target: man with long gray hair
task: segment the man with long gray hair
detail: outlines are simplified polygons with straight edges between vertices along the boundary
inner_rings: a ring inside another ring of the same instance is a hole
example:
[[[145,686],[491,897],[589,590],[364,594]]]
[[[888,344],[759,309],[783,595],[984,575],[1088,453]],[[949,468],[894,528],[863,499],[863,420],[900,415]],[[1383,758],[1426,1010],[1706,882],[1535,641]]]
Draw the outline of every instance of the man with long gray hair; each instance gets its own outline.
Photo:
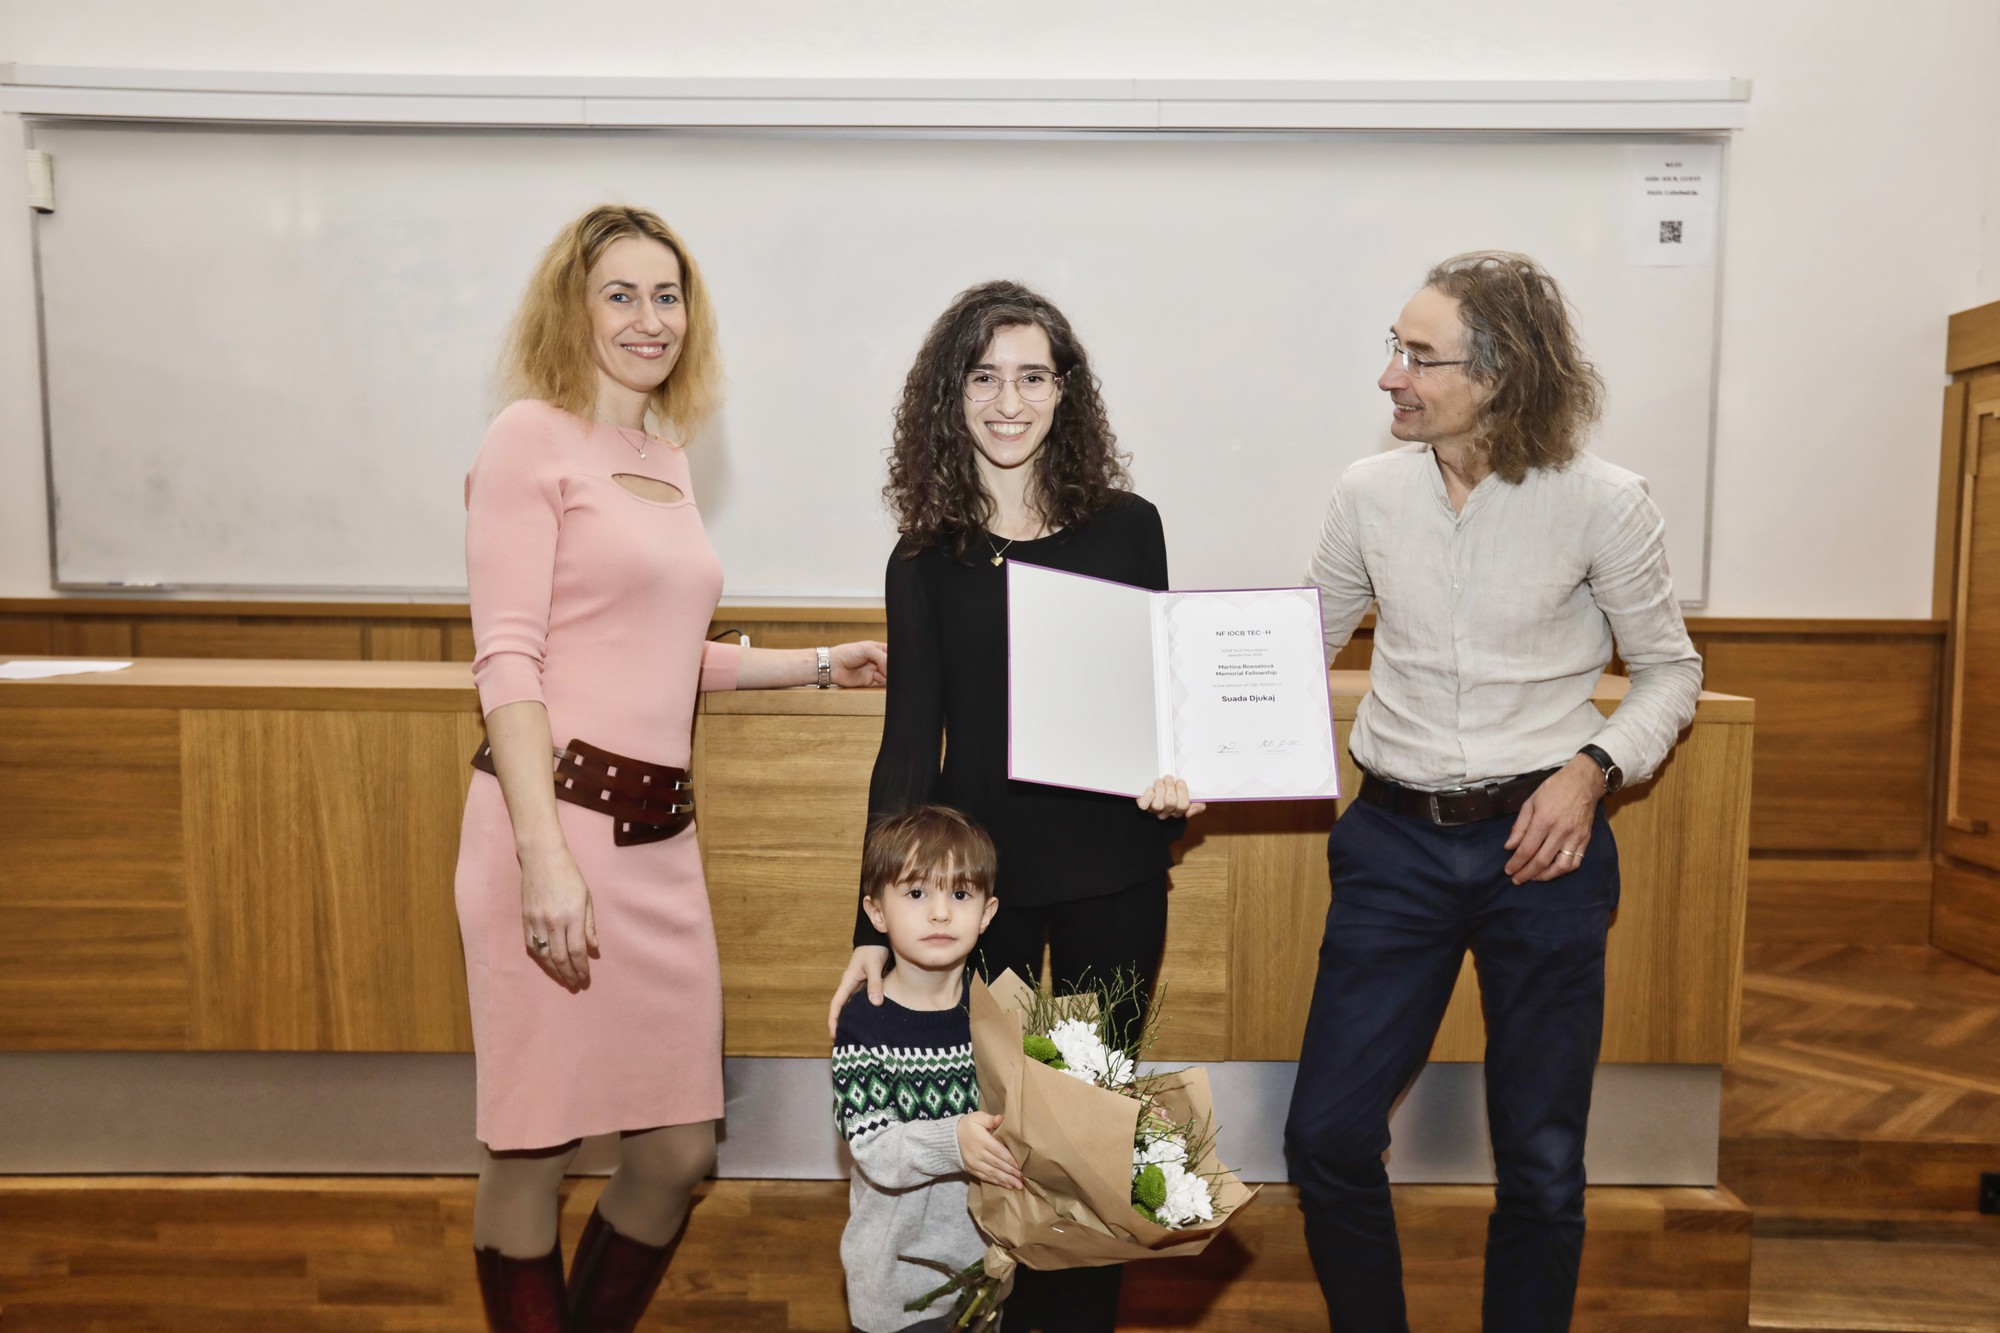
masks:
[[[1487,1028],[1485,1088],[1499,1186],[1487,1238],[1483,1315],[1486,1330],[1564,1330],[1572,1313],[1584,1231],[1584,1137],[1603,1020],[1605,940],[1621,882],[1602,797],[1655,772],[1692,716],[1702,676],[1666,568],[1663,521],[1641,478],[1583,451],[1583,434],[1598,415],[1603,383],[1580,349],[1558,284],[1525,255],[1480,251],[1440,263],[1391,326],[1383,376],[1399,449],[1362,460],[1343,473],[1329,506],[1309,575],[1322,591],[1329,661],[1375,604],[1371,689],[1358,708],[1350,746],[1364,785],[1328,839],[1333,895],[1286,1137],[1312,1259],[1338,1333],[1407,1329],[1399,1252],[1384,1161],[1392,1102],[1423,1065],[1469,947],[1477,964]],[[1615,646],[1631,673],[1630,691],[1607,721],[1590,700]]]

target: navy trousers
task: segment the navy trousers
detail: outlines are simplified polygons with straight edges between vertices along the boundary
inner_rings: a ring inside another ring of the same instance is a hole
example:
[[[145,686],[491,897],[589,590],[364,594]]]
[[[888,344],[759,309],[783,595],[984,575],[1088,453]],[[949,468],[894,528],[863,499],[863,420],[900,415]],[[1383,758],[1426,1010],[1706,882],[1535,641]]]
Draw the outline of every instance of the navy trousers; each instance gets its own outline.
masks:
[[[1404,1333],[1407,1327],[1399,1251],[1385,1165],[1391,1105],[1425,1061],[1469,947],[1475,959],[1487,1032],[1486,1101],[1499,1185],[1488,1228],[1482,1317],[1487,1333],[1540,1333],[1569,1327],[1583,1240],[1584,1139],[1602,1027],[1605,940],[1620,888],[1615,844],[1600,806],[1581,868],[1549,882],[1513,885],[1504,873],[1512,816],[1445,829],[1356,801],[1328,838],[1332,897],[1286,1133],[1291,1178],[1299,1189],[1309,1250],[1336,1333]]]

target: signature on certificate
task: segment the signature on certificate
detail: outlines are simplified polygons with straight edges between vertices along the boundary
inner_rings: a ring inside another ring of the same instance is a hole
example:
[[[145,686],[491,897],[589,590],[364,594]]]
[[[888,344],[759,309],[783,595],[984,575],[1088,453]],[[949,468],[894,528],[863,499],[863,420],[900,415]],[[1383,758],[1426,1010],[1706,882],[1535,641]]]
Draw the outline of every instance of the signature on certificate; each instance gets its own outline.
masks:
[[[1289,753],[1297,750],[1301,743],[1298,738],[1286,737],[1264,738],[1260,745],[1260,750],[1265,753]]]

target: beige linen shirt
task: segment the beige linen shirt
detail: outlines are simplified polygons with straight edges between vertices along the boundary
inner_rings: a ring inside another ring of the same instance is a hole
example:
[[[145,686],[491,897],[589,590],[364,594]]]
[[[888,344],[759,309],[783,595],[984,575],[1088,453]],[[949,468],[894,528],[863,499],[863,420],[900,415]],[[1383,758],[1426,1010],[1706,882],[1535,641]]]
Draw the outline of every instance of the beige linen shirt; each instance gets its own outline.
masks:
[[[1370,689],[1358,708],[1350,750],[1364,770],[1427,790],[1476,784],[1561,765],[1589,742],[1605,749],[1633,783],[1651,777],[1693,715],[1702,669],[1673,594],[1664,547],[1664,522],[1641,477],[1583,452],[1562,470],[1536,469],[1517,485],[1488,475],[1455,513],[1430,446],[1414,444],[1355,463],[1343,473],[1330,503],[1308,576],[1321,590],[1328,660],[1344,645],[1372,601],[1377,607]],[[1591,704],[1592,690],[1612,655],[1613,643],[1630,671],[1631,689],[1608,721]]]

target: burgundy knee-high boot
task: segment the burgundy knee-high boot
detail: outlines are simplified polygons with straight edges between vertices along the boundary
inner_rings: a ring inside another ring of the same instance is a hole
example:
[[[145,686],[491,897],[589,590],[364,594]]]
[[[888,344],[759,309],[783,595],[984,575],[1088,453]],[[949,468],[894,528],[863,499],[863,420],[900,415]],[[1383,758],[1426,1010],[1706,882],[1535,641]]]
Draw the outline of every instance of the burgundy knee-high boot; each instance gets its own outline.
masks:
[[[489,1329],[494,1333],[569,1333],[560,1241],[546,1255],[531,1259],[510,1258],[493,1248],[474,1248],[478,1279]]]
[[[687,1226],[684,1220],[680,1231],[664,1246],[649,1246],[619,1233],[594,1209],[580,1238],[569,1276],[570,1333],[632,1333],[663,1279],[671,1259]]]

